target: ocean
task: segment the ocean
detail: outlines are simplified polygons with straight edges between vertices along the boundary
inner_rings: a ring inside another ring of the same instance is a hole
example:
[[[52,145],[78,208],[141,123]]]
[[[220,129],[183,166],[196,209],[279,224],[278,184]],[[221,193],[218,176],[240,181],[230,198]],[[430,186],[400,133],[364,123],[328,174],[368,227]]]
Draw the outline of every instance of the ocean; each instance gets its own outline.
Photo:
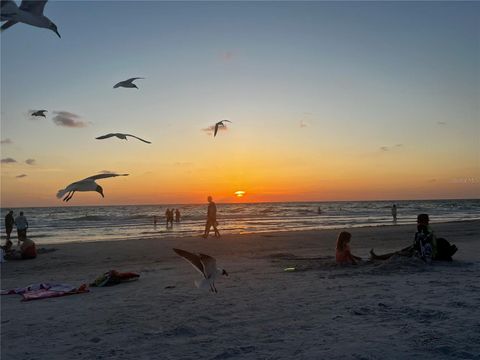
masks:
[[[218,227],[221,234],[234,234],[325,229],[339,229],[370,226],[392,225],[391,207],[394,202],[397,206],[398,214],[397,224],[414,224],[418,213],[428,213],[432,223],[480,219],[480,199],[470,200],[387,201],[314,202],[259,203],[251,204],[217,204]],[[95,206],[69,207],[41,207],[13,209],[16,217],[20,211],[24,211],[29,223],[28,236],[40,245],[73,242],[104,241],[143,238],[158,238],[188,236],[200,236],[203,232],[206,215],[207,204],[189,205],[165,204],[161,205]],[[182,215],[181,222],[168,229],[165,225],[165,212],[167,208],[178,208]],[[1,213],[3,219],[9,209],[2,208]],[[158,215],[158,224],[154,227],[153,218]],[[2,220],[2,239],[6,236]],[[317,212],[320,206],[321,213]],[[16,236],[16,230],[12,234]]]

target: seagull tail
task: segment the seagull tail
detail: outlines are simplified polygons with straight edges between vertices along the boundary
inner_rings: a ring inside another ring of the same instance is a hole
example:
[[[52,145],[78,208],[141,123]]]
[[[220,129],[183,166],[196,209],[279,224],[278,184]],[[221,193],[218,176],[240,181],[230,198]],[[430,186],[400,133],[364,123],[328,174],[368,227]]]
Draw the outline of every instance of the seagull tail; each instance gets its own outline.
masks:
[[[63,196],[67,194],[67,193],[66,189],[62,189],[58,191],[56,197],[59,199],[63,197]]]

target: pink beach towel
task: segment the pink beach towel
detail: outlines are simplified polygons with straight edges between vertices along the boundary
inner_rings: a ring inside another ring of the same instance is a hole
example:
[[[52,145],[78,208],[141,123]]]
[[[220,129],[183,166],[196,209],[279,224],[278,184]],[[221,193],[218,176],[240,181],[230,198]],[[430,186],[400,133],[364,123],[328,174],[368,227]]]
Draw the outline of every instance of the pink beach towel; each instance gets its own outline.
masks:
[[[33,284],[23,288],[19,288],[8,290],[2,290],[0,295],[17,294],[23,295],[22,301],[26,301],[71,295],[77,294],[84,293],[89,291],[86,284],[82,284],[81,286],[77,287],[71,285],[65,284],[56,284],[41,283],[37,284]]]

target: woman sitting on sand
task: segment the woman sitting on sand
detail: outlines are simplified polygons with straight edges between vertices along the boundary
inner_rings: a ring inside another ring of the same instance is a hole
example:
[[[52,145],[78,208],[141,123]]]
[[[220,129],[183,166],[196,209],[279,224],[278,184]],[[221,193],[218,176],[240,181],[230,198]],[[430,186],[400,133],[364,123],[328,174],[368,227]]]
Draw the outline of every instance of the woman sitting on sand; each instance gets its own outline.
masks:
[[[357,261],[361,261],[361,258],[353,255],[350,251],[349,243],[351,239],[351,233],[344,231],[339,234],[336,245],[336,263],[340,265],[351,264],[357,265]]]
[[[20,247],[20,251],[16,250],[11,250],[5,254],[4,258],[10,260],[17,260],[32,259],[36,258],[37,255],[35,243],[30,239],[29,238],[25,238],[22,242],[21,246]]]

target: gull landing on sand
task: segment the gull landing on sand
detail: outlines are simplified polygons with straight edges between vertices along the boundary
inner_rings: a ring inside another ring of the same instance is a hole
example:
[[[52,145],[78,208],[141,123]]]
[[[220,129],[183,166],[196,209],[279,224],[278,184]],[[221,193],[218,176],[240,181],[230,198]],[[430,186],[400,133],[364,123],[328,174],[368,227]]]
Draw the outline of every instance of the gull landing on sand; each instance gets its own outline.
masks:
[[[69,185],[64,189],[59,190],[56,195],[59,199],[65,196],[62,200],[68,202],[73,196],[76,191],[83,192],[91,191],[95,191],[99,193],[104,197],[103,188],[94,181],[101,179],[120,176],[127,176],[130,174],[120,174],[108,173],[106,174],[101,174],[95,175],[73,183]]]
[[[215,124],[214,133],[214,137],[215,137],[218,131],[218,129],[221,125],[221,127],[226,127],[226,124],[225,126],[224,122],[228,122],[231,123],[231,121],[227,120],[222,120],[220,121]]]
[[[59,38],[61,38],[56,26],[50,19],[43,15],[43,13],[47,0],[23,0],[19,8],[13,0],[1,0],[1,21],[6,21],[1,27],[2,32],[12,26],[19,22],[31,25],[36,27],[49,29],[56,33]]]
[[[216,293],[218,292],[215,286],[214,282],[217,277],[221,275],[228,276],[228,273],[223,269],[217,268],[215,258],[208,255],[202,254],[194,254],[184,250],[174,248],[173,250],[180,256],[190,263],[194,268],[202,274],[204,278],[200,281],[195,281],[195,285],[199,288],[205,288],[209,286],[211,292]]]
[[[31,116],[36,117],[44,117],[46,118],[45,112],[47,112],[47,110],[36,110],[38,111],[33,111],[31,114]]]
[[[119,82],[113,86],[113,88],[117,88],[121,87],[128,88],[134,88],[138,89],[138,87],[132,82],[139,79],[146,79],[142,77],[135,77],[133,78],[132,78]]]
[[[127,140],[128,140],[127,137],[129,136],[137,139],[141,141],[146,143],[151,144],[151,142],[140,138],[134,135],[129,134],[117,133],[112,133],[101,136],[95,138],[99,140],[106,139],[112,137],[116,137],[120,139]]]

